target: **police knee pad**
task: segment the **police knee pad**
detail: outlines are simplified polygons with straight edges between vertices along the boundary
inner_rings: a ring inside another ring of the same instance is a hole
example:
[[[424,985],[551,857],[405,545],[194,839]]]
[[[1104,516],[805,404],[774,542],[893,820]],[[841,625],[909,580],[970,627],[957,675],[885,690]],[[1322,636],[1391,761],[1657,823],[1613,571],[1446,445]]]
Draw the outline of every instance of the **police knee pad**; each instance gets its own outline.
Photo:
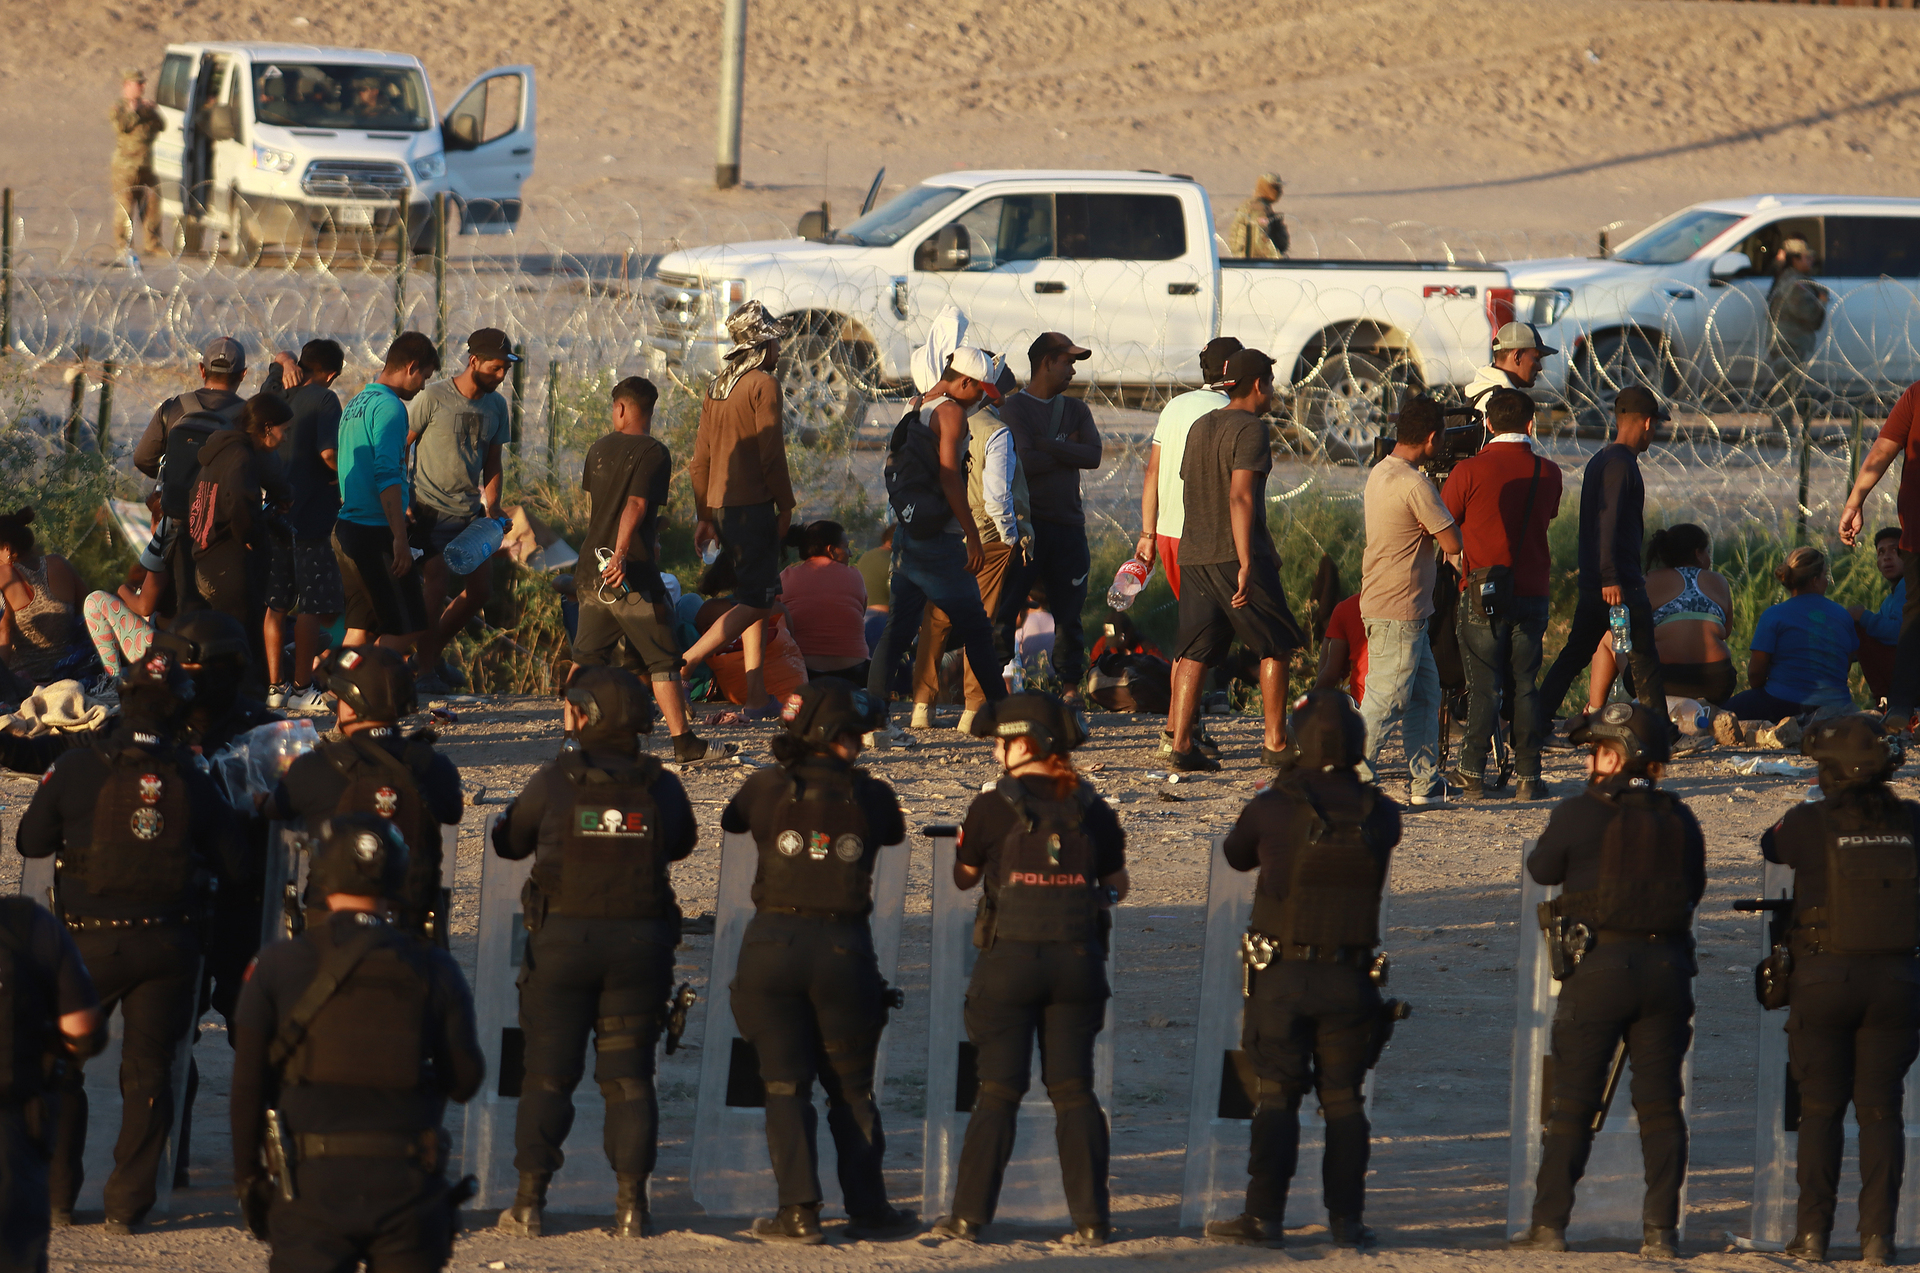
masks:
[[[785,1080],[762,1080],[766,1096],[770,1099],[783,1098],[810,1099],[810,1082]]]
[[[1090,1080],[1081,1076],[1075,1076],[1056,1083],[1046,1084],[1049,1099],[1056,1110],[1061,1111],[1098,1105]]]
[[[1307,1089],[1296,1084],[1256,1076],[1255,1083],[1254,1102],[1257,1109],[1269,1112],[1297,1113],[1303,1101]]]
[[[1359,1087],[1323,1088],[1318,1094],[1322,1112],[1326,1120],[1330,1123],[1340,1119],[1365,1115],[1365,1105],[1363,1093]]]
[[[597,1085],[607,1105],[648,1100],[654,1093],[654,1086],[651,1078],[639,1077],[622,1077],[598,1080]]]
[[[569,1079],[559,1076],[527,1072],[522,1077],[522,1094],[535,1093],[545,1093],[569,1096],[577,1086],[578,1078]]]
[[[1855,1112],[1857,1120],[1862,1126],[1875,1123],[1898,1123],[1902,1121],[1902,1108],[1898,1106],[1863,1106],[1855,1102]]]
[[[1634,1107],[1642,1132],[1684,1129],[1685,1121],[1680,1102],[1676,1100],[1664,1100],[1642,1104],[1636,1101]]]
[[[1024,1098],[1026,1089],[992,1080],[983,1080],[979,1083],[975,1106],[976,1110],[985,1107],[999,1107],[1007,1109],[1016,1109]]]
[[[1801,1087],[1800,1112],[1802,1117],[1824,1118],[1829,1119],[1842,1117],[1847,1103],[1843,1100],[1836,1102],[1809,1098],[1806,1093],[1806,1087]]]
[[[1546,1134],[1578,1138],[1590,1138],[1593,1134],[1592,1122],[1599,1109],[1597,1104],[1554,1098],[1551,1103],[1546,1126]]]
[[[643,1048],[650,1037],[654,1021],[649,1014],[603,1017],[596,1019],[594,1045],[597,1053]]]

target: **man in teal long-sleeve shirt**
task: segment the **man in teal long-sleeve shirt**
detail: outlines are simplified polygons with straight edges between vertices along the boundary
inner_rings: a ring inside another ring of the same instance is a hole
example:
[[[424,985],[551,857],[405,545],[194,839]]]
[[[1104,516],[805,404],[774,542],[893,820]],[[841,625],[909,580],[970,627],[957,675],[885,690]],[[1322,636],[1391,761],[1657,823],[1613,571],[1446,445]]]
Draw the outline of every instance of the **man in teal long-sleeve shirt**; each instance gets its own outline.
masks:
[[[408,330],[390,345],[382,372],[345,406],[339,424],[337,453],[341,506],[332,539],[346,588],[346,645],[365,644],[371,635],[381,645],[405,653],[428,627],[421,578],[408,543],[406,513],[409,495],[405,465],[408,425],[406,405],[439,369],[439,355],[430,337]]]

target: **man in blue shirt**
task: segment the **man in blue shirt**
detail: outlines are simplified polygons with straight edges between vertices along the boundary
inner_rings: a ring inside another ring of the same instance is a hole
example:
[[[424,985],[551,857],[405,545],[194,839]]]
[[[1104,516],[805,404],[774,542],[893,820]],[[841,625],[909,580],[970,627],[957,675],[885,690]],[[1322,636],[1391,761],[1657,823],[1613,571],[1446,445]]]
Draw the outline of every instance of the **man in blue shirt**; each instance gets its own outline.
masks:
[[[391,342],[382,372],[345,406],[339,422],[337,455],[341,505],[332,540],[346,587],[346,645],[365,644],[371,634],[380,645],[406,654],[428,626],[421,577],[408,542],[406,514],[409,497],[405,464],[408,432],[407,402],[420,392],[441,364],[432,340],[420,332],[406,331]]]
[[[1897,525],[1878,530],[1874,538],[1876,564],[1884,578],[1894,585],[1886,601],[1874,612],[1857,605],[1848,607],[1859,637],[1858,661],[1875,700],[1885,700],[1889,695],[1906,598],[1905,569],[1899,548],[1901,531]]]

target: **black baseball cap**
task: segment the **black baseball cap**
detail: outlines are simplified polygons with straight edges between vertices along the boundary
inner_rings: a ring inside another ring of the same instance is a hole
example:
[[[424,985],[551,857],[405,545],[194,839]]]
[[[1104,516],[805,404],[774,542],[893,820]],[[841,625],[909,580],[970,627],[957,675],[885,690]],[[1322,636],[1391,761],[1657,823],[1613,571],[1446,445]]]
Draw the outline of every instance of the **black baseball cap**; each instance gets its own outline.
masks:
[[[1091,351],[1075,344],[1071,338],[1060,332],[1044,332],[1031,343],[1028,350],[1030,366],[1036,366],[1043,359],[1065,352],[1070,352],[1074,361],[1083,361],[1091,356]]]
[[[1656,423],[1668,421],[1671,417],[1669,409],[1650,389],[1635,385],[1621,390],[1615,399],[1615,413],[1648,417]]]
[[[1234,389],[1246,389],[1270,375],[1276,366],[1275,361],[1264,352],[1256,349],[1242,349],[1227,360],[1223,386]]]
[[[504,360],[511,364],[520,361],[519,355],[514,354],[511,342],[504,332],[494,327],[475,330],[467,340],[469,356],[485,361]]]
[[[1237,338],[1229,336],[1220,336],[1210,340],[1199,357],[1204,379],[1206,375],[1206,369],[1210,367],[1224,368],[1233,356],[1244,349],[1243,343]]]

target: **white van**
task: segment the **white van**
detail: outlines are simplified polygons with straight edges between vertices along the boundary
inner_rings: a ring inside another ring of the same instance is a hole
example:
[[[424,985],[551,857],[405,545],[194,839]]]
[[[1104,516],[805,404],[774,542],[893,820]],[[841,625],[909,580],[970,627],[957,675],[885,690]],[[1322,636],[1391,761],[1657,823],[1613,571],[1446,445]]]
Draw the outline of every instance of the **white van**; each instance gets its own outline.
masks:
[[[235,257],[252,261],[265,245],[303,246],[327,234],[371,240],[392,228],[403,196],[414,249],[426,250],[433,242],[432,199],[444,191],[456,196],[460,233],[510,233],[520,217],[522,184],[533,168],[535,153],[535,86],[532,66],[496,67],[472,81],[443,120],[437,115],[423,66],[417,57],[369,50],[220,42],[168,45],[154,98],[166,127],[153,146],[163,212],[175,218],[186,249],[213,248],[221,235]]]

